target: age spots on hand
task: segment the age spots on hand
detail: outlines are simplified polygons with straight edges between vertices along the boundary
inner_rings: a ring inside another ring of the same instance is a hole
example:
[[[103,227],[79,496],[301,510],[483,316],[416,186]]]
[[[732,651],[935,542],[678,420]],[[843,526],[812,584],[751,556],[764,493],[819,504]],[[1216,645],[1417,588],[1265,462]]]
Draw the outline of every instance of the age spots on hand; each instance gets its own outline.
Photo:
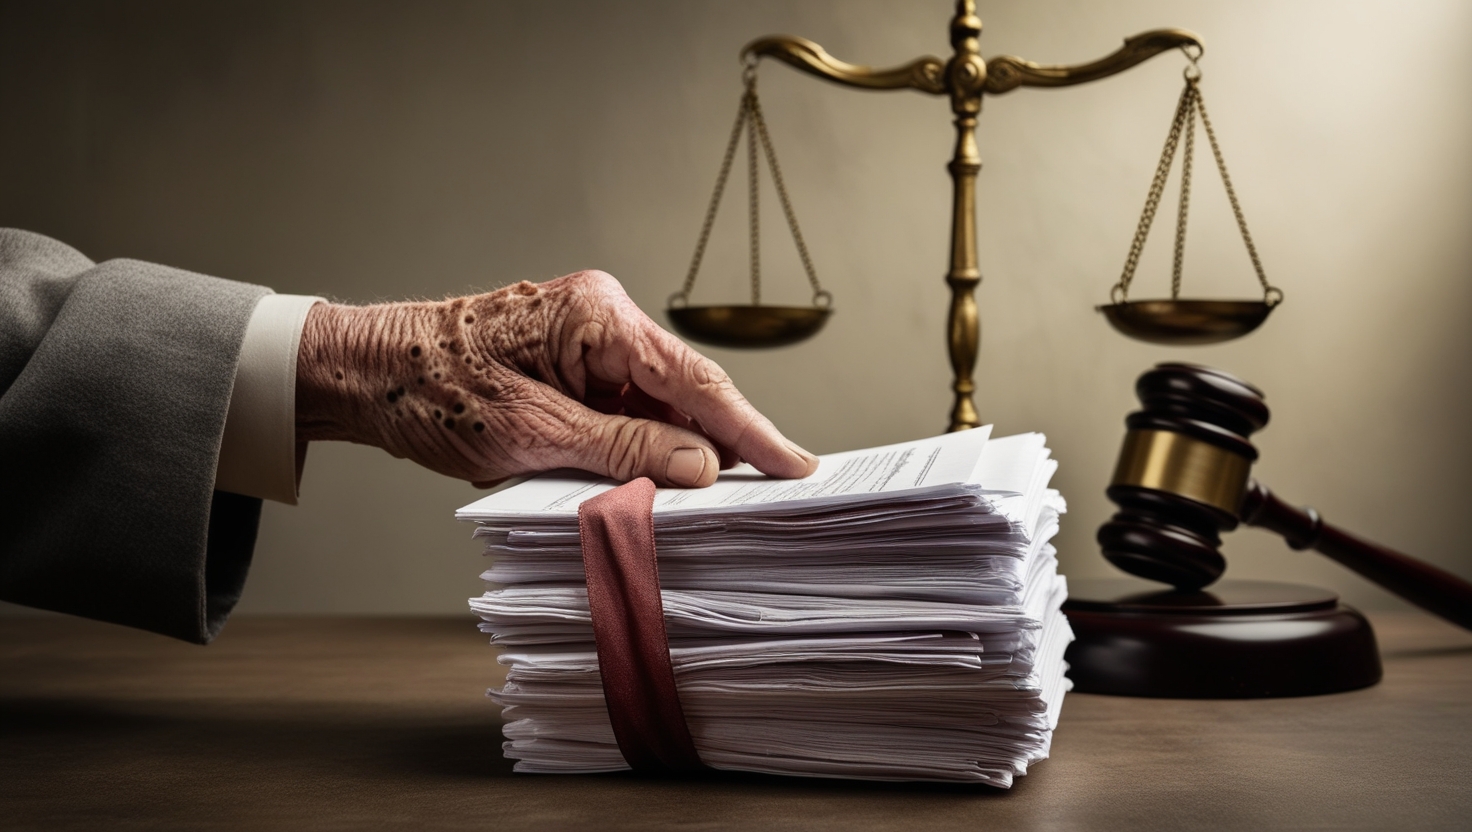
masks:
[[[448,429],[454,429],[455,425],[455,419],[448,417],[444,419],[443,425]]]
[[[396,391],[389,391],[386,398],[388,402],[393,403],[397,401],[399,397],[399,393]]]
[[[539,308],[542,303],[542,298],[536,297],[531,300],[529,304],[529,308],[534,309]]]
[[[344,374],[341,370],[334,372],[335,379],[339,381],[344,380]]]
[[[443,412],[437,409],[434,412],[434,417],[437,421],[443,417]]]
[[[512,287],[515,293],[524,296],[533,296],[539,293],[538,287],[530,282],[523,281]]]
[[[411,357],[417,358],[421,356],[422,350],[419,345],[415,345],[411,347],[410,352]]]
[[[472,315],[466,315],[463,320],[465,324],[473,324],[475,321],[475,317]]]
[[[474,431],[479,432],[484,432],[485,425],[481,422],[478,421],[473,424]]]

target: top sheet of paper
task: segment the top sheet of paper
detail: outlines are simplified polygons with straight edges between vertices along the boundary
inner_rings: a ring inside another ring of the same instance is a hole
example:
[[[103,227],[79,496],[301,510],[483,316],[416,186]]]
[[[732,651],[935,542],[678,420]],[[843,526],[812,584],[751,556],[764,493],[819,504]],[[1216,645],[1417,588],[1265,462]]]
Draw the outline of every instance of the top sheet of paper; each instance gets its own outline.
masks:
[[[799,481],[769,478],[745,463],[721,474],[716,484],[704,489],[658,488],[654,505],[655,514],[720,514],[743,511],[757,505],[800,500],[810,504],[841,503],[857,498],[950,486],[1003,494],[1028,493],[1046,440],[1041,434],[1031,433],[990,440],[991,426],[877,448],[823,455],[816,473]],[[616,481],[577,471],[561,471],[539,476],[465,506],[456,513],[457,519],[501,523],[576,514],[580,503],[616,486]]]

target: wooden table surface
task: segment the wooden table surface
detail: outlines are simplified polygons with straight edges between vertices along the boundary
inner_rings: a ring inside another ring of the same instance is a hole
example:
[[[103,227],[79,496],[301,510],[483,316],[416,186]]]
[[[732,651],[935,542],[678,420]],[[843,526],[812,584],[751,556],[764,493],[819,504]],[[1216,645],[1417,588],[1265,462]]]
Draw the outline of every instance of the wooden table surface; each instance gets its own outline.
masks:
[[[515,776],[501,756],[498,710],[481,695],[501,671],[471,619],[235,618],[213,646],[202,648],[116,627],[60,617],[0,618],[0,828],[531,829],[1065,829],[1472,829],[1472,635],[1418,613],[1373,615],[1385,661],[1385,680],[1368,690],[1312,698],[1245,701],[1146,700],[1070,694],[1051,754],[1013,789],[857,783],[737,775],[696,782],[646,780],[628,776]]]

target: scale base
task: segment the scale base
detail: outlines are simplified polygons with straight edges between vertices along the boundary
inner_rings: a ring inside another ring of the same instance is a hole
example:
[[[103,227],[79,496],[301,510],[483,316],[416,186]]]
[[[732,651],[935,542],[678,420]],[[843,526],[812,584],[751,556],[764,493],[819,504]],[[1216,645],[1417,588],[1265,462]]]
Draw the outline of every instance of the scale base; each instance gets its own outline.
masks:
[[[1372,628],[1361,613],[1340,603],[1333,592],[1308,586],[1271,582],[1226,580],[1198,592],[1182,592],[1136,578],[1070,582],[1070,596],[1063,609],[1076,636],[1066,654],[1075,691],[1126,696],[1225,699],[1299,696],[1343,692],[1378,683],[1383,673]]]

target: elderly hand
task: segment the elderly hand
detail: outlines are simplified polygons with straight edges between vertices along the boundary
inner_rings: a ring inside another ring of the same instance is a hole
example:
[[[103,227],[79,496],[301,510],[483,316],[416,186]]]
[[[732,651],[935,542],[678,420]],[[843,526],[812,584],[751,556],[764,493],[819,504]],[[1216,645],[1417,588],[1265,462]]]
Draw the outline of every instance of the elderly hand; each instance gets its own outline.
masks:
[[[590,270],[537,285],[524,282],[491,293],[439,302],[401,303],[362,307],[318,303],[308,315],[299,351],[297,381],[297,429],[299,440],[345,440],[378,446],[441,473],[486,487],[511,476],[563,467],[577,468],[622,480],[646,475],[663,486],[706,486],[739,457],[771,476],[803,477],[816,470],[817,459],[787,440],[748,403],[717,364],[695,353],[644,315],[610,275]]]

